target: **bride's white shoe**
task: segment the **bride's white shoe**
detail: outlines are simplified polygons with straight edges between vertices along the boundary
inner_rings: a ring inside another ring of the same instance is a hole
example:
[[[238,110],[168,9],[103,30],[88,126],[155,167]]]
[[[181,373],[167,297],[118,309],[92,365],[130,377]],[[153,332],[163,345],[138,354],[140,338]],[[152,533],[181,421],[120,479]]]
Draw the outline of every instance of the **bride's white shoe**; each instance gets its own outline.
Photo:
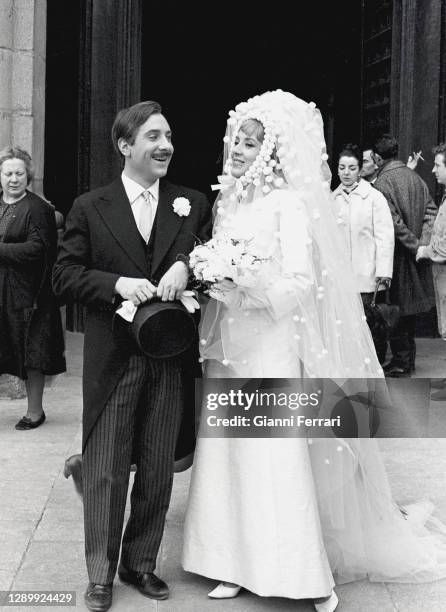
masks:
[[[241,586],[229,586],[223,582],[222,582],[214,589],[209,593],[208,592],[208,597],[218,599],[234,598],[238,595],[241,589]]]
[[[335,592],[333,590],[330,596],[321,600],[314,600],[314,605],[317,612],[333,612],[336,608],[338,604],[338,598]]]

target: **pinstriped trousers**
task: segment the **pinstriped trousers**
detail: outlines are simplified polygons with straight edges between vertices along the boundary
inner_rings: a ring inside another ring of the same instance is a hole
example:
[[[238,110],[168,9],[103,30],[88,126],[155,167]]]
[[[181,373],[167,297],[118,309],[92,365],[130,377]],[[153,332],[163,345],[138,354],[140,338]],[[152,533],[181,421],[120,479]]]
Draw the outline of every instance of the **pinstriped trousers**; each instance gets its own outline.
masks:
[[[172,488],[175,445],[183,406],[183,396],[180,363],[177,359],[155,360],[139,355],[134,355],[99,418],[87,441],[83,456],[84,515],[86,563],[90,581],[99,584],[109,584],[113,582],[118,563],[131,462],[136,458],[137,466],[131,496],[131,510],[122,542],[121,560],[126,568],[142,573],[154,571]]]

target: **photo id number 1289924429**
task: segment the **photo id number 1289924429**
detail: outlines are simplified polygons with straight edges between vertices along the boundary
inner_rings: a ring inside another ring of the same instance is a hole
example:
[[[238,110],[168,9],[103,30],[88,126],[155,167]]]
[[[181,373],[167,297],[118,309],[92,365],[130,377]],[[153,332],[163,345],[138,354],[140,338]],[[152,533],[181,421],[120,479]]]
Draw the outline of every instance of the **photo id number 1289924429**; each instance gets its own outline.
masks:
[[[13,590],[11,591],[0,591],[0,606],[59,606],[76,607],[76,591],[52,590]]]

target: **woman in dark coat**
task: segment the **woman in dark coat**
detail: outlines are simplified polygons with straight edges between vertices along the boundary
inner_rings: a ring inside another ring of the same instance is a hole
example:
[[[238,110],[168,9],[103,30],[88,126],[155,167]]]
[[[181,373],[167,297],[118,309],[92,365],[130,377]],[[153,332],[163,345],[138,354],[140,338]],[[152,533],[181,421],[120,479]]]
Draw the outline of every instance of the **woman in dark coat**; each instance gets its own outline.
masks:
[[[54,210],[47,202],[26,189],[33,177],[30,157],[27,152],[17,147],[10,147],[0,152],[0,176],[1,180],[0,207],[0,374],[7,373],[25,380],[28,403],[27,414],[14,426],[20,430],[34,429],[46,420],[42,405],[45,375],[54,375],[65,371],[64,344],[60,312],[51,288],[51,270],[56,257],[57,237]]]

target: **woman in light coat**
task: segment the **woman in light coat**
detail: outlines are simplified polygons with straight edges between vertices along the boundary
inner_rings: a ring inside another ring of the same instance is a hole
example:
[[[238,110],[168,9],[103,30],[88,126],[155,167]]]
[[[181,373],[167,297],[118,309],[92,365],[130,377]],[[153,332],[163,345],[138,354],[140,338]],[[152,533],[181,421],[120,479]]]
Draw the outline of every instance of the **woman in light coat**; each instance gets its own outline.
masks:
[[[389,207],[386,198],[369,183],[360,177],[363,156],[359,147],[353,144],[347,144],[339,154],[338,173],[341,183],[332,194],[338,225],[347,242],[351,260],[356,279],[356,286],[361,295],[364,305],[370,305],[377,282],[381,290],[390,286],[393,270],[394,240],[394,227]],[[381,353],[386,348],[376,347],[381,364],[386,356]]]

